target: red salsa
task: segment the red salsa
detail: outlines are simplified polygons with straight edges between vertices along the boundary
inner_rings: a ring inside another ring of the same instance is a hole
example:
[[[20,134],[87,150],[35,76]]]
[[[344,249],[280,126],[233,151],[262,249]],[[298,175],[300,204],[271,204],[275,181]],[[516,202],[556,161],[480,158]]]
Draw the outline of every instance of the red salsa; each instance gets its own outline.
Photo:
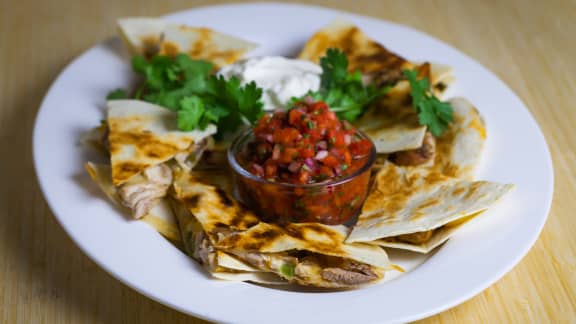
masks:
[[[357,214],[366,195],[371,170],[365,166],[373,156],[373,144],[346,121],[340,121],[324,102],[307,103],[303,102],[288,111],[279,111],[264,115],[253,129],[253,138],[237,153],[237,159],[241,166],[259,178],[266,179],[266,184],[245,178],[240,183],[240,192],[245,200],[256,208],[269,220],[283,222],[319,222],[327,224],[341,224]],[[367,171],[339,184],[338,180],[358,172],[362,167]],[[290,184],[285,187],[279,184]]]
[[[341,122],[323,101],[310,104],[301,104],[287,112],[281,111],[264,115],[254,128],[254,141],[248,145],[248,170],[255,175],[273,181],[295,184],[308,184],[329,181],[352,174],[365,163],[364,157],[368,155],[372,146],[371,141],[357,137],[357,130],[347,122]]]

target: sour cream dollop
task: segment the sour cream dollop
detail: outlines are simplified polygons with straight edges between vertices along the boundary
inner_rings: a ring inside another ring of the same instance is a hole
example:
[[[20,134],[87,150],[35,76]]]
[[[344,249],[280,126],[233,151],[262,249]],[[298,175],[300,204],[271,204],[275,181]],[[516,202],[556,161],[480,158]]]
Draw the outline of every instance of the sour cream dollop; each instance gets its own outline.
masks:
[[[293,97],[298,97],[302,96],[311,90],[315,91],[319,89],[322,70],[320,66],[308,61],[296,59],[291,59],[279,56],[266,56],[243,60],[223,68],[217,73],[228,79],[235,75],[240,80],[243,85],[253,81],[263,90],[263,101],[265,110],[273,110],[283,106]]]

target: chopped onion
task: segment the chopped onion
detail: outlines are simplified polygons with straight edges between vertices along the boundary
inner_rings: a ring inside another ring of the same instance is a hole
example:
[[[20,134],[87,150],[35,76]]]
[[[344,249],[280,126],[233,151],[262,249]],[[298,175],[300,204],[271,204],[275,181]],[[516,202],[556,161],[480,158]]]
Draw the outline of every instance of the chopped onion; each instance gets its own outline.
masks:
[[[312,158],[306,158],[304,161],[304,162],[309,168],[313,170],[315,168],[315,164]]]
[[[252,166],[257,173],[260,174],[264,174],[264,171],[263,167],[255,163],[253,163]]]
[[[321,151],[318,151],[315,157],[316,160],[321,160],[327,157],[328,155],[328,151],[324,150],[319,150]]]
[[[271,134],[266,134],[265,136],[265,140],[270,143],[273,143],[273,135]]]
[[[274,160],[278,160],[280,156],[280,146],[277,144],[276,144],[273,149],[272,155],[272,159]]]
[[[325,150],[329,147],[328,146],[326,141],[319,141],[316,145],[316,147],[320,150]]]
[[[300,169],[301,165],[301,163],[294,161],[289,164],[288,169],[290,172],[295,173]]]
[[[345,134],[344,139],[346,145],[350,145],[351,143],[351,139],[352,141],[351,135],[347,134]]]

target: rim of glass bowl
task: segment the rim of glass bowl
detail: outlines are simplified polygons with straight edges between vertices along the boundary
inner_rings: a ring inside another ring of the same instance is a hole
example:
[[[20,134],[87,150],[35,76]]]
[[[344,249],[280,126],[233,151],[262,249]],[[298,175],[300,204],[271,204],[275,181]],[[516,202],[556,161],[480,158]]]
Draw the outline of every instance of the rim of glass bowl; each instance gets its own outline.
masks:
[[[376,159],[376,151],[374,143],[371,141],[369,137],[359,130],[356,131],[360,138],[369,140],[372,145],[365,164],[360,168],[351,174],[333,181],[307,184],[293,184],[266,180],[251,173],[239,164],[236,158],[236,155],[247,136],[253,135],[253,130],[248,128],[235,137],[228,149],[227,154],[227,159],[233,170],[237,173],[258,183],[274,185],[289,188],[309,188],[331,186],[336,186],[350,181],[354,179],[358,176],[370,170]]]

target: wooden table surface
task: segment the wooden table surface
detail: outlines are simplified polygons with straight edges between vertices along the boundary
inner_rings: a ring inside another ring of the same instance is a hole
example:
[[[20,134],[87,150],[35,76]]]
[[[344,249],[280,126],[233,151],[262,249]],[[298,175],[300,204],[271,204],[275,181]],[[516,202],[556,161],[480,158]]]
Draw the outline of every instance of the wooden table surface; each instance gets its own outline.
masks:
[[[0,0],[0,200],[0,323],[205,323],[152,301],[125,286],[99,268],[76,247],[56,222],[39,191],[32,166],[31,135],[35,114],[48,87],[60,71],[75,57],[96,43],[115,34],[115,18],[131,15],[158,15],[212,3],[208,1],[146,0],[141,1],[59,0],[44,1],[24,0]],[[452,45],[480,62],[498,75],[523,99],[543,130],[551,150],[555,169],[555,193],[551,213],[539,240],[522,262],[502,279],[479,295],[459,306],[422,321],[431,323],[474,322],[482,323],[513,322],[576,322],[576,103],[576,1],[366,1],[305,1],[401,23],[424,31]]]

